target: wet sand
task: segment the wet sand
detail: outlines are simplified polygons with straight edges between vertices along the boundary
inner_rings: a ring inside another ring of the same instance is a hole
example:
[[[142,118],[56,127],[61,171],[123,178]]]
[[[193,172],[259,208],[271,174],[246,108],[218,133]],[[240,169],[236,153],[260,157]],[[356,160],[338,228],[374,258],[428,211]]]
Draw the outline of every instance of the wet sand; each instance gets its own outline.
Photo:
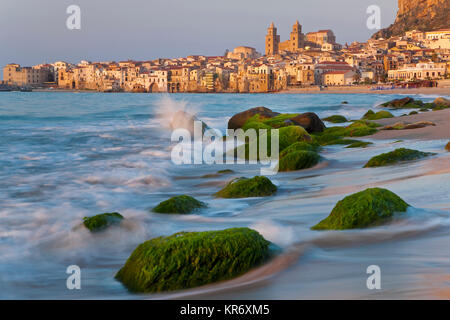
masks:
[[[428,126],[423,128],[400,130],[382,130],[371,136],[371,138],[378,139],[408,139],[429,140],[450,139],[450,109],[435,111],[431,111],[414,115],[378,120],[376,122],[383,125],[391,125],[398,122],[413,123],[420,121],[432,121],[436,126]]]

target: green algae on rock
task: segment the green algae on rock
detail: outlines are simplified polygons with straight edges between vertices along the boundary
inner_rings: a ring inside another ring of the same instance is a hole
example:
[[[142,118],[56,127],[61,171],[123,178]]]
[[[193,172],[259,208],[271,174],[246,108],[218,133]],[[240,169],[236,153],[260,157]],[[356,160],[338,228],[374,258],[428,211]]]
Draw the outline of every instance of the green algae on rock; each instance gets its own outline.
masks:
[[[332,123],[344,123],[349,121],[344,116],[340,115],[333,115],[326,118],[321,119]]]
[[[433,155],[433,153],[423,152],[417,150],[402,148],[400,148],[393,151],[381,154],[371,158],[365,165],[364,167],[376,167],[392,165],[401,162],[410,161],[420,159],[428,156]]]
[[[324,219],[310,229],[317,230],[338,230],[362,228],[379,225],[388,220],[397,212],[405,212],[409,205],[394,193],[388,190],[380,188],[370,188],[365,190],[348,196],[341,200],[337,203],[328,217]]]
[[[236,198],[259,197],[268,196],[272,195],[277,192],[277,188],[267,177],[261,176],[256,176],[252,178],[238,178],[234,179],[227,184],[224,188],[216,193],[216,197],[227,198]]]
[[[317,150],[319,147],[308,142],[297,142],[290,145],[286,148],[282,150],[281,151],[279,154],[279,158],[281,158],[292,152],[297,151],[302,151],[300,150],[307,151],[317,151]]]
[[[393,114],[388,111],[384,110],[376,112],[376,113],[371,110],[369,110],[363,117],[363,119],[370,120],[377,120],[387,118],[393,118],[394,116]]]
[[[313,142],[318,144],[322,146],[333,144],[348,144],[345,142],[340,143],[340,140],[345,137],[360,137],[374,134],[379,130],[376,128],[381,126],[379,124],[365,120],[357,120],[348,126],[342,127],[338,126],[327,128],[321,133],[312,134]]]
[[[100,214],[90,217],[85,217],[83,218],[83,222],[84,226],[92,232],[100,231],[105,229],[111,225],[118,224],[125,218],[119,213],[115,212],[112,213],[106,213]]]
[[[201,208],[206,207],[206,204],[190,196],[184,195],[178,195],[180,196],[175,196],[158,204],[152,211],[157,213],[172,214],[187,214]]]
[[[233,228],[219,231],[193,232],[182,232],[166,237],[160,237],[146,241],[138,246],[132,253],[124,265],[117,273],[115,278],[123,283],[130,291],[143,293],[171,291],[192,288],[237,277],[262,264],[271,257],[270,242],[266,240],[257,232],[248,228]]]
[[[316,152],[312,151],[298,150],[300,151],[294,151],[283,156],[279,161],[279,171],[293,171],[305,169],[310,168],[316,165],[320,161],[320,156]]]

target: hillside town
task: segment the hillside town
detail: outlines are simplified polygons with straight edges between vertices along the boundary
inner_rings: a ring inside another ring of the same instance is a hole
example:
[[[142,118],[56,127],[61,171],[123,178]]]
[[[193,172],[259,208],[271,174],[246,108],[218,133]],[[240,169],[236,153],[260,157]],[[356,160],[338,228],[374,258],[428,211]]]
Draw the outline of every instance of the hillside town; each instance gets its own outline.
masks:
[[[104,92],[174,93],[187,92],[210,93],[256,93],[277,92],[293,88],[321,88],[334,86],[377,85],[393,85],[406,87],[435,86],[437,81],[450,78],[450,28],[426,32],[412,30],[388,39],[371,39],[363,43],[339,44],[333,30],[321,30],[304,34],[300,23],[296,21],[287,40],[281,41],[274,22],[268,27],[265,39],[265,53],[261,54],[250,46],[239,46],[221,56],[193,55],[181,58],[169,59],[162,58],[148,61],[93,62],[84,60],[77,64],[61,61],[26,67],[13,63],[6,65],[3,69],[3,81],[0,87],[4,89],[17,87],[27,91],[37,88],[57,90],[88,90]]]

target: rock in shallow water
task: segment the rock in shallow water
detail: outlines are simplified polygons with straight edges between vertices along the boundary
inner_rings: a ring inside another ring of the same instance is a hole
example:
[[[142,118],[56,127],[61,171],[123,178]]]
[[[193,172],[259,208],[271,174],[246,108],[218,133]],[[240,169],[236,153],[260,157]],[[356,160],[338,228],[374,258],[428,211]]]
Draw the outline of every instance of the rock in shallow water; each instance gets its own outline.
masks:
[[[92,232],[102,231],[103,230],[110,226],[115,224],[119,224],[124,218],[123,217],[120,213],[114,212],[112,213],[106,213],[100,214],[90,217],[85,217],[83,218],[83,222],[84,226],[90,230]]]
[[[395,212],[405,212],[409,205],[394,193],[388,190],[380,188],[370,188],[346,197],[337,203],[328,217],[324,219],[310,229],[317,230],[338,230],[362,228],[379,225],[387,221],[393,216]]]
[[[191,213],[196,210],[201,208],[206,207],[206,204],[190,196],[184,195],[179,195],[181,196],[176,196],[162,202],[155,207],[152,211],[157,213],[174,214],[186,214]]]
[[[194,232],[181,232],[168,237],[161,237],[146,241],[138,246],[132,253],[124,265],[118,272],[115,277],[125,285],[132,292],[159,292],[186,289],[233,278],[244,273],[266,261],[270,258],[270,242],[266,240],[257,232],[248,228],[233,228],[220,231]]]
[[[223,189],[216,193],[216,197],[227,198],[237,198],[256,197],[260,197],[273,195],[277,191],[277,187],[266,177],[262,176],[257,176],[253,178],[240,178],[234,179],[230,182]]]
[[[400,148],[393,151],[381,154],[377,156],[373,157],[366,163],[364,167],[376,167],[392,165],[397,163],[415,160],[423,158],[429,156],[434,155],[434,153],[422,152],[417,150],[402,148]]]

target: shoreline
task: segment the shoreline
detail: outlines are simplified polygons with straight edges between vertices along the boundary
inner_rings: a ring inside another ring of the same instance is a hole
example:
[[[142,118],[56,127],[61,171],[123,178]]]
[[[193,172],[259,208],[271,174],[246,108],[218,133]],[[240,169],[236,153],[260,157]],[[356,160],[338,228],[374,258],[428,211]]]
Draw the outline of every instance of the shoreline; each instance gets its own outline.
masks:
[[[420,88],[401,88],[381,90],[372,90],[373,87],[367,86],[350,86],[348,87],[329,87],[322,90],[316,87],[312,88],[299,88],[283,90],[276,93],[289,94],[383,94],[387,95],[392,94],[409,94],[413,95],[417,94],[434,95],[450,95],[450,87],[434,87],[430,88],[426,87]]]

